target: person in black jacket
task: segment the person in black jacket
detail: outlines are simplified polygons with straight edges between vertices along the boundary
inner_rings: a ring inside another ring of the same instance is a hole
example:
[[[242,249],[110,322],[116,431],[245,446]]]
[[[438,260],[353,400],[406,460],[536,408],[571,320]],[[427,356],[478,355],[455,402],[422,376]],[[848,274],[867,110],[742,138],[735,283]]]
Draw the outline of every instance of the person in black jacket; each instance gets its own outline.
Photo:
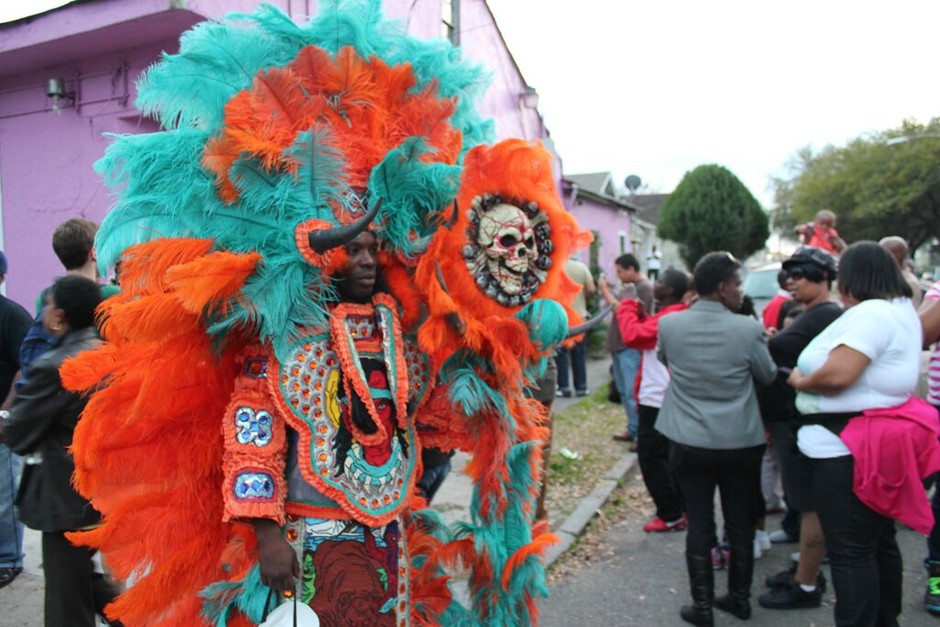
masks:
[[[818,607],[821,601],[825,580],[819,568],[827,550],[812,494],[811,468],[808,460],[797,453],[793,425],[796,418],[794,403],[796,391],[786,382],[801,352],[813,339],[841,315],[843,309],[831,299],[830,290],[836,271],[835,259],[819,248],[803,247],[782,265],[789,275],[793,301],[803,305],[805,309],[791,324],[770,338],[767,348],[779,369],[776,380],[761,391],[762,415],[779,454],[784,490],[788,502],[800,512],[800,560],[796,569],[784,571],[768,578],[767,583],[771,590],[761,595],[758,600],[761,606],[770,609],[796,609]]]
[[[10,584],[22,571],[24,555],[23,550],[23,528],[15,512],[14,503],[21,463],[20,457],[12,453],[5,444],[0,443],[0,588]],[[0,294],[0,395],[5,399],[20,365],[20,346],[32,323],[32,319],[23,307]],[[4,282],[8,269],[7,259],[0,250],[0,285]]]
[[[93,627],[97,623],[95,617],[116,595],[116,589],[99,573],[95,573],[92,549],[72,545],[66,537],[65,532],[93,527],[101,517],[88,501],[75,491],[71,483],[74,461],[69,451],[76,425],[88,399],[63,388],[59,373],[63,361],[100,343],[95,326],[95,310],[102,300],[99,286],[93,281],[81,276],[69,275],[57,280],[49,291],[43,317],[43,326],[58,339],[51,349],[34,362],[28,382],[20,392],[3,424],[3,436],[11,449],[21,455],[29,455],[17,497],[21,520],[29,527],[42,532],[43,567],[45,578],[45,626]]]

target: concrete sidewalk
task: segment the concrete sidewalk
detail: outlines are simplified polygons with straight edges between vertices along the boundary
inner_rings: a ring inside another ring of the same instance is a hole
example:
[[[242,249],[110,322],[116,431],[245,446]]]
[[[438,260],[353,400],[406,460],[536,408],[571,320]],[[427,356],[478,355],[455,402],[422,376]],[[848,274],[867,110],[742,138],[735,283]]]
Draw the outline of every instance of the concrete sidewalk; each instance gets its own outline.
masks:
[[[10,585],[0,590],[0,627],[38,627],[42,624],[44,584],[41,562],[41,533],[27,529],[25,534],[24,547],[26,555],[23,573]],[[562,541],[549,549],[546,561],[550,564],[572,545],[621,480],[631,472],[636,464],[636,454],[627,452],[556,531]],[[433,507],[440,512],[447,522],[470,519],[469,508],[472,492],[472,483],[464,471],[469,458],[465,453],[458,453],[453,459],[453,469],[436,496]],[[610,380],[609,370],[610,360],[609,356],[603,359],[589,360],[587,364],[589,386],[592,391]],[[559,414],[583,399],[577,397],[567,398],[558,397],[553,411]]]

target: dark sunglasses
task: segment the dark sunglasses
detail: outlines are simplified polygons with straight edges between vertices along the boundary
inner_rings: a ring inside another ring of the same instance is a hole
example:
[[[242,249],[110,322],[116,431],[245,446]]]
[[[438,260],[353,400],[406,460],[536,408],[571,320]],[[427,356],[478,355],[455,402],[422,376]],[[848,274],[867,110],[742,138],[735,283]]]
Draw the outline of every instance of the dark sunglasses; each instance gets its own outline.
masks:
[[[826,280],[826,273],[821,269],[814,266],[794,266],[787,270],[788,275],[790,279],[794,280],[806,279],[812,282],[819,283]]]

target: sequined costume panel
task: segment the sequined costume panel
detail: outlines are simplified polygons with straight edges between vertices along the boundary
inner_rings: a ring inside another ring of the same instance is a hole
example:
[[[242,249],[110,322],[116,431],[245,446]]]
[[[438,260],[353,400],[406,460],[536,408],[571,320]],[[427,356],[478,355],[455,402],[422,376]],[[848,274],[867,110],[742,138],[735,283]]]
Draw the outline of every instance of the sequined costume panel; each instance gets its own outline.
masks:
[[[311,606],[316,612],[322,625],[356,625],[380,627],[405,627],[410,624],[409,611],[409,576],[404,535],[397,520],[380,527],[368,527],[351,520],[322,519],[311,517],[288,516],[285,535],[300,557],[302,574],[298,581],[296,593],[301,601]]]
[[[415,479],[416,461],[414,432],[408,410],[411,392],[423,393],[422,375],[428,368],[413,356],[410,364],[404,357],[408,352],[392,310],[383,306],[342,304],[333,310],[334,328],[329,331],[313,331],[290,347],[283,362],[278,365],[278,375],[272,389],[288,421],[297,433],[297,469],[308,484],[337,504],[338,508],[324,506],[321,499],[292,498],[287,508],[291,513],[328,518],[342,516],[376,526],[392,521],[406,504]],[[365,417],[363,425],[352,417],[357,409]],[[409,385],[409,372],[415,372],[416,386]]]
[[[246,350],[241,360],[242,366],[231,401],[224,417],[222,430],[224,442],[223,466],[225,473],[223,496],[225,503],[224,520],[244,518],[267,518],[282,523],[284,519],[284,501],[286,497],[285,458],[287,450],[286,429],[283,418],[279,416],[268,393],[268,354],[260,345]]]

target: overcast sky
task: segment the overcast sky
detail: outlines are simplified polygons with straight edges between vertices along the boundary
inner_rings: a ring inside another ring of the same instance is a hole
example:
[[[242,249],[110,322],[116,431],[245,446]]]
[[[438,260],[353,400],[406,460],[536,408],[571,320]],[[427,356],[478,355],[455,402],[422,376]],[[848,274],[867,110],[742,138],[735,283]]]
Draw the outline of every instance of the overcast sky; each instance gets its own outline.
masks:
[[[627,174],[636,174],[655,191],[671,192],[686,172],[703,163],[719,163],[734,172],[766,208],[772,205],[769,177],[786,173],[785,163],[801,146],[841,145],[862,134],[895,126],[908,117],[924,122],[940,114],[940,74],[937,27],[940,23],[940,2],[906,0],[849,2],[744,0],[619,2],[611,0],[581,0],[563,3],[550,0],[490,0],[490,5],[525,78],[540,93],[540,108],[568,174],[610,170],[620,184]]]

